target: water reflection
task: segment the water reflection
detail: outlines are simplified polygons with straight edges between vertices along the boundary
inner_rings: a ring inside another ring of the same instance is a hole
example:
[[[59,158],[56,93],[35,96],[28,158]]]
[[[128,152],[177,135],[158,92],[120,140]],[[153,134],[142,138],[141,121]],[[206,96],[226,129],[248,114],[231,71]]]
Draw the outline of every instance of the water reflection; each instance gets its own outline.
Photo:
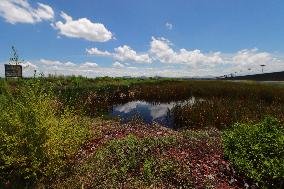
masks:
[[[194,97],[193,97],[188,100],[184,101],[171,102],[167,103],[152,103],[144,101],[132,101],[124,104],[118,105],[113,106],[112,115],[113,116],[118,116],[121,118],[122,122],[127,122],[137,117],[141,119],[145,122],[147,123],[151,123],[156,122],[164,125],[168,127],[170,127],[173,125],[172,120],[170,115],[171,113],[171,109],[177,105],[194,104],[196,100]]]

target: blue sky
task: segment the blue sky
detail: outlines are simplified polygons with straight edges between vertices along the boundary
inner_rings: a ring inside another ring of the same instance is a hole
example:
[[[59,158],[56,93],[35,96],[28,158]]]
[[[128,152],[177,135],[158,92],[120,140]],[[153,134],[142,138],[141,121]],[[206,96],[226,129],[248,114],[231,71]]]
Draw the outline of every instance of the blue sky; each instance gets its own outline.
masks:
[[[260,73],[260,64],[266,64],[265,72],[284,71],[284,1],[280,0],[175,0],[84,0],[76,1],[42,0],[0,0],[0,63],[4,64],[10,57],[12,44],[16,47],[21,57],[25,60],[24,69],[27,76],[31,75],[34,69],[45,73],[70,75],[71,74],[93,77],[106,75],[113,76],[131,75],[136,76],[153,76],[157,75],[177,77],[182,76],[193,76],[222,75],[231,73],[242,74]],[[0,72],[3,76],[3,68],[1,64]]]

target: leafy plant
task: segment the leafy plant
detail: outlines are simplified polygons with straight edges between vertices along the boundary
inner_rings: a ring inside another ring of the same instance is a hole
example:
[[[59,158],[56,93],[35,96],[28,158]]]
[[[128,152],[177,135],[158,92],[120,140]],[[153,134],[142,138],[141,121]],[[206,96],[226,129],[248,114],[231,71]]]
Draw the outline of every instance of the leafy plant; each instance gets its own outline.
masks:
[[[224,154],[232,163],[236,167],[238,171],[244,174],[248,177],[259,183],[259,185],[264,187],[271,188],[279,188],[283,187],[284,173],[284,126],[276,119],[271,117],[267,117],[257,124],[244,124],[236,123],[231,130],[224,131],[222,136],[224,148]]]
[[[157,186],[161,184],[168,187],[175,186],[192,186],[191,178],[188,173],[188,171],[176,160],[167,156],[160,157],[169,147],[176,144],[174,137],[167,137],[159,138],[153,137],[139,138],[131,134],[121,139],[114,139],[101,146],[95,154],[86,161],[83,165],[79,165],[75,171],[76,173],[67,181],[61,182],[64,184],[63,188],[71,184],[73,188],[78,188],[82,184],[88,188],[140,188],[143,186],[146,188],[150,186]],[[74,182],[80,177],[80,181]],[[138,183],[139,187],[134,184]]]
[[[0,97],[0,180],[8,180],[12,182],[18,180],[25,180],[36,181],[55,176],[61,172],[67,164],[69,159],[78,149],[82,144],[90,135],[90,128],[89,130],[90,121],[79,117],[73,113],[70,109],[66,108],[63,113],[57,111],[59,102],[53,96],[49,89],[43,89],[38,82],[31,82],[23,87],[18,87],[12,91],[2,82]]]

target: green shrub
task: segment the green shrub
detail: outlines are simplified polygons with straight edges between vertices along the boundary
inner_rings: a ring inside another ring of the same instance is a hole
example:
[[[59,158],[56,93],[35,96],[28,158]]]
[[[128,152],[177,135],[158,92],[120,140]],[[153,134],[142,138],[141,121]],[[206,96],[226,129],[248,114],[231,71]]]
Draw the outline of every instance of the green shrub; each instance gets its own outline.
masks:
[[[251,124],[235,124],[232,129],[225,131],[222,136],[224,148],[224,154],[232,163],[236,167],[238,171],[242,173],[249,178],[259,183],[260,186],[272,188],[278,188],[283,187],[284,173],[284,127],[279,121],[274,118],[266,117],[262,122],[253,125]]]
[[[11,92],[6,85],[2,82],[0,97],[0,184],[4,180],[11,180],[9,181],[22,180],[39,181],[46,177],[51,178],[61,172],[68,162],[68,160],[78,149],[81,145],[90,135],[90,128],[89,130],[90,121],[81,118],[73,114],[71,110],[66,109],[62,112],[57,111],[59,103],[47,89],[43,89],[38,82],[32,82],[31,84],[27,84],[23,87],[19,87]]]

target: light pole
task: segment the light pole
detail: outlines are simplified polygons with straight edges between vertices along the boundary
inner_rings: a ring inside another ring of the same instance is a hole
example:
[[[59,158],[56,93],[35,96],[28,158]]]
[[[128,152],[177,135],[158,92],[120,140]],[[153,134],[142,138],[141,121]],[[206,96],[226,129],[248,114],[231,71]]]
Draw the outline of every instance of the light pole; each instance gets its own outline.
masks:
[[[260,65],[262,68],[262,74],[263,72],[263,68],[267,65],[262,64],[264,65]]]
[[[248,74],[252,73],[251,72],[251,68],[248,68]]]

